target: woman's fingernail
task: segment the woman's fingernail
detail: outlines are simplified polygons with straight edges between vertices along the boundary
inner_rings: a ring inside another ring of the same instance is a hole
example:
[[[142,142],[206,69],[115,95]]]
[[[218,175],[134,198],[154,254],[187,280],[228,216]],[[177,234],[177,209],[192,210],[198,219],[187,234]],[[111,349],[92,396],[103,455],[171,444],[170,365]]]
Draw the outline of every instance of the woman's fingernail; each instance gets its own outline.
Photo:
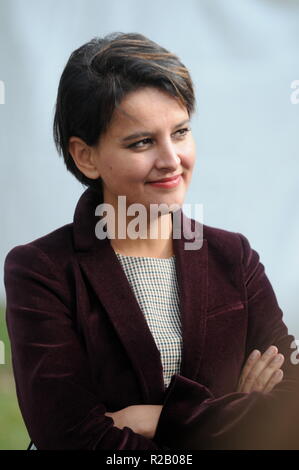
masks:
[[[251,354],[250,356],[250,360],[254,360],[258,358],[260,354],[260,351],[258,350],[254,350]]]
[[[283,355],[279,354],[273,359],[273,362],[277,363],[282,361],[284,357]]]
[[[270,356],[278,352],[277,348],[275,346],[271,346],[266,350],[265,354]]]

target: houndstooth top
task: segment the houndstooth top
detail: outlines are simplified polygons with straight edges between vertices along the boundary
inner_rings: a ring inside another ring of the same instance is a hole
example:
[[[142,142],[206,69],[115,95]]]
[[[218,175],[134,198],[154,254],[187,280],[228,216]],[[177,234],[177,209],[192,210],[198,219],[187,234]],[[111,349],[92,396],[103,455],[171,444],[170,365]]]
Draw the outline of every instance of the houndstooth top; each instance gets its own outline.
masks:
[[[159,258],[126,256],[119,253],[116,253],[139,304],[140,308],[143,313],[161,356],[165,388],[169,385],[172,375],[180,372],[182,343],[180,311],[179,306],[179,288],[176,273],[175,255],[170,258]]]

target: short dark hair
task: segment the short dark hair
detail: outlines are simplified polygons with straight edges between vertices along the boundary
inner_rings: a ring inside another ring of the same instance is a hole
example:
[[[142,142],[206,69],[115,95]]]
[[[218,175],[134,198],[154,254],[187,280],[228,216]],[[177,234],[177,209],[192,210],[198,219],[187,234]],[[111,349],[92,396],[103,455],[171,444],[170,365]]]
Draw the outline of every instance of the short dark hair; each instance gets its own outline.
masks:
[[[91,146],[97,145],[101,136],[107,129],[115,109],[127,93],[145,86],[151,86],[160,89],[177,98],[186,108],[190,116],[194,112],[195,100],[193,84],[188,70],[181,62],[178,57],[141,34],[133,33],[113,33],[102,38],[96,37],[79,48],[72,53],[64,69],[59,83],[53,127],[53,133],[55,144],[59,154],[63,156],[67,169],[84,185],[102,189],[101,178],[95,180],[87,177],[78,169],[68,149],[70,136],[77,136]]]

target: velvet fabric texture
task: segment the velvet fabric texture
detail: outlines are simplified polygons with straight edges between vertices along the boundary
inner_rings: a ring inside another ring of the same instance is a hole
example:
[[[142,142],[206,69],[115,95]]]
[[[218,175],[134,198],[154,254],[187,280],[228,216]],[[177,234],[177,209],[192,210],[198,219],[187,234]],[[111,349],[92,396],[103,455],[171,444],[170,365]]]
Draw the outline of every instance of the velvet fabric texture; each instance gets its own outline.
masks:
[[[299,366],[291,362],[293,336],[289,335],[274,293],[257,254],[244,235],[203,225],[203,246],[198,250],[184,250],[184,244],[190,238],[173,239],[179,287],[183,343],[181,372],[173,376],[169,387],[164,391],[163,374],[159,352],[109,239],[101,240],[95,236],[95,225],[99,219],[95,215],[95,208],[101,201],[99,194],[90,188],[83,193],[76,207],[73,223],[68,224],[30,243],[13,248],[6,257],[4,270],[7,301],[6,318],[10,340],[17,395],[22,415],[30,436],[38,449],[149,449],[299,449]],[[238,381],[245,360],[255,347],[263,352],[273,343],[285,357],[283,381],[271,392],[236,393]],[[153,441],[125,428],[121,430],[113,426],[113,419],[103,416],[106,411],[112,412],[135,404],[164,404]],[[183,220],[191,220],[182,212]],[[192,220],[192,230],[197,222]]]

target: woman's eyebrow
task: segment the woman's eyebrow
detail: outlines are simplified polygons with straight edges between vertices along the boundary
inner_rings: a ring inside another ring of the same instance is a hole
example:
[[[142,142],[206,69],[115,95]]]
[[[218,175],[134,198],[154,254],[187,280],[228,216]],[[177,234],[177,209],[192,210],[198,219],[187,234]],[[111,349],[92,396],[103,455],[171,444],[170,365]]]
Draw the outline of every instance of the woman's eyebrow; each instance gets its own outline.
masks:
[[[120,140],[121,143],[125,143],[131,140],[147,137],[153,134],[150,133],[152,132],[141,131],[143,132],[139,132],[132,134],[131,134],[121,139]],[[190,122],[190,119],[187,119],[177,124],[173,129],[174,131],[184,125],[185,125]]]

